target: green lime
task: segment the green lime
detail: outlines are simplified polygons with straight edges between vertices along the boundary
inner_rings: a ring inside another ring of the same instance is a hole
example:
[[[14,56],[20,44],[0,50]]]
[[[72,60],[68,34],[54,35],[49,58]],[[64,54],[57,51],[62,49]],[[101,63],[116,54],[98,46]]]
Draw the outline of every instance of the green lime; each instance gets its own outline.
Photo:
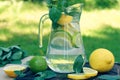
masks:
[[[47,63],[44,57],[42,56],[34,56],[29,62],[29,66],[32,71],[36,73],[42,71],[46,70],[48,66],[47,67]]]
[[[54,34],[51,41],[51,46],[58,49],[71,49],[72,47],[72,39],[71,35],[67,32],[62,30],[60,30],[54,33],[52,34]]]
[[[79,47],[81,46],[82,41],[80,32],[76,33],[73,35],[72,42],[74,46],[78,48]]]

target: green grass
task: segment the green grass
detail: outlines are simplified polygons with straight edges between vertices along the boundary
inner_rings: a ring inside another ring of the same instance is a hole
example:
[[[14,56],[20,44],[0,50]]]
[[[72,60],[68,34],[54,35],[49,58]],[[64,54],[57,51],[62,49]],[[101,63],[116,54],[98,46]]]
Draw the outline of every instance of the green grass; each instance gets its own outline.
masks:
[[[23,3],[18,7],[20,7],[19,10],[16,10],[13,5],[10,5],[10,4],[6,6],[5,5],[1,8],[0,9],[0,46],[4,47],[8,47],[14,45],[21,45],[21,48],[27,51],[29,55],[42,55],[46,53],[47,45],[49,36],[50,28],[50,24],[47,24],[43,26],[46,26],[45,29],[44,28],[43,48],[40,49],[39,47],[38,40],[38,26],[39,20],[40,18],[43,14],[48,12],[46,8],[47,7],[43,7],[37,4],[27,3]],[[120,23],[119,25],[120,17],[120,11],[115,9],[110,9],[112,10],[107,9],[103,10],[94,10],[89,12],[83,10],[83,12],[81,16],[80,26],[84,44],[85,50],[88,59],[92,51],[98,48],[105,48],[111,51],[114,55],[116,59],[116,61],[120,62],[120,58],[119,60],[120,54],[120,46],[119,48],[120,40],[120,36],[119,38],[120,32]],[[42,9],[44,8],[45,10]],[[48,28],[47,26],[48,25]]]
[[[105,48],[109,50],[114,54],[116,61],[120,61],[119,59],[120,55],[119,56],[120,48],[119,46],[120,42],[120,38],[119,37],[120,33],[120,29],[116,28],[112,28],[112,27],[108,25],[104,25],[104,27],[98,30],[91,31],[91,33],[94,35],[90,35],[88,36],[84,35],[83,38],[85,48],[87,56],[87,59],[91,53],[96,49],[101,48]]]

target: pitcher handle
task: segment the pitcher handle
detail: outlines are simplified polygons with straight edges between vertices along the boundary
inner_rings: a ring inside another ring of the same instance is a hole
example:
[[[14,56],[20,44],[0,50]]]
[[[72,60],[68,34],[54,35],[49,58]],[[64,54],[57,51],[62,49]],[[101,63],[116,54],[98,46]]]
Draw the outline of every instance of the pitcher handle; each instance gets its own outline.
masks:
[[[48,14],[44,14],[40,19],[38,29],[38,34],[39,46],[41,49],[43,46],[43,42],[42,44],[43,37],[42,39],[43,35],[43,31],[42,33],[43,29],[43,27],[42,29],[44,21],[49,18],[49,15]]]

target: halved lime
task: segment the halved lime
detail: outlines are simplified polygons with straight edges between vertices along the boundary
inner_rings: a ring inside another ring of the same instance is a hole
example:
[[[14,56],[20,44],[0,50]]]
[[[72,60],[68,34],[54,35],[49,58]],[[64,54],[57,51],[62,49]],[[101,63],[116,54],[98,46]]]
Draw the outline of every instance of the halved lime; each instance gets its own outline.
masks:
[[[71,49],[72,47],[72,39],[71,35],[67,32],[62,30],[60,30],[54,33],[53,34],[51,41],[51,45],[53,48],[62,49]]]
[[[75,47],[80,47],[82,44],[81,45],[82,41],[80,32],[79,32],[77,33],[76,33],[73,35],[72,42]]]

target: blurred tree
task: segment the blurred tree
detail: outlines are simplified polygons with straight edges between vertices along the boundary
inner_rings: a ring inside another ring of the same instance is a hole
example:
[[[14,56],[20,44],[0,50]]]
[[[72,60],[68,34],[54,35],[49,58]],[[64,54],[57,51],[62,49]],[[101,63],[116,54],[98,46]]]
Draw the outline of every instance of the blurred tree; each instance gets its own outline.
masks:
[[[111,8],[117,5],[118,4],[118,0],[101,0],[103,1],[99,0],[95,0],[95,4],[97,8]]]
[[[46,0],[23,0],[25,1],[36,2],[40,2],[40,3]]]
[[[117,0],[85,0],[84,3],[85,1],[84,5],[85,4],[84,8],[85,6],[85,9],[90,10],[95,9],[99,9],[112,8],[116,6],[118,3],[119,5],[119,1]]]

